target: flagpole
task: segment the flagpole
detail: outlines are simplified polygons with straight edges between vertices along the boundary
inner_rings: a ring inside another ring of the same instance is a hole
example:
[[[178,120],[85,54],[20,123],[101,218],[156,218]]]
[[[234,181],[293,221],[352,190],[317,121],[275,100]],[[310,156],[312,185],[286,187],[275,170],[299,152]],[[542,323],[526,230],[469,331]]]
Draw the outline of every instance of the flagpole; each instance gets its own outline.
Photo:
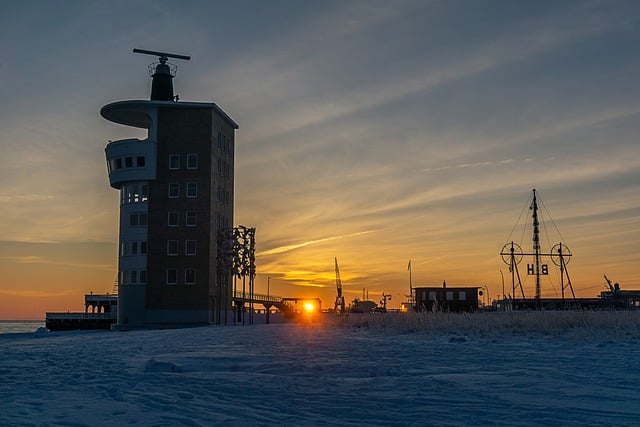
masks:
[[[410,294],[410,301],[413,301],[412,282],[412,271],[411,260],[409,260],[408,268],[409,272],[409,276]]]

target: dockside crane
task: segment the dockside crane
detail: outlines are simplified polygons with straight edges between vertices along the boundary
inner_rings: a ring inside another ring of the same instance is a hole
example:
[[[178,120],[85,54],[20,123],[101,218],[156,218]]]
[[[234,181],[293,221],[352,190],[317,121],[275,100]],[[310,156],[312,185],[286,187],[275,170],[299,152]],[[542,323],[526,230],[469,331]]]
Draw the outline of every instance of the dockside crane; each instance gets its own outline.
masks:
[[[342,314],[345,312],[345,300],[342,294],[342,286],[337,258],[334,258],[335,262],[336,284],[337,294],[334,306],[334,312]]]
[[[606,274],[604,274],[604,279],[605,279],[610,290],[612,300],[614,308],[618,308],[625,307],[621,297],[621,291],[619,283],[614,283],[608,278]]]
[[[620,287],[618,283],[613,284],[611,280],[608,278],[606,274],[604,274],[604,278],[606,281],[609,288],[612,293],[616,292],[620,290]]]

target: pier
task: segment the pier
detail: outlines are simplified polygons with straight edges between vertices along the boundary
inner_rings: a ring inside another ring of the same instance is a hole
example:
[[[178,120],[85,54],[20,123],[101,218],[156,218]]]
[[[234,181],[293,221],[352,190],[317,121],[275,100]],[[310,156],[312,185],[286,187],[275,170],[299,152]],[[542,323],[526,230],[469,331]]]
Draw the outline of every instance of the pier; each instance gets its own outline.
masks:
[[[116,323],[117,317],[117,307],[118,299],[117,295],[107,294],[90,294],[85,295],[85,312],[46,312],[45,327],[51,331],[77,330],[110,329],[112,324]]]
[[[320,312],[322,309],[321,298],[310,298],[306,297],[302,298],[283,297],[279,296],[251,293],[236,290],[233,296],[233,303],[237,322],[243,322],[243,313],[249,311],[249,323],[253,323],[254,304],[262,305],[265,309],[266,317],[266,323],[269,324],[270,320],[271,309],[275,307],[287,317],[293,317],[304,311],[308,311],[308,308],[299,306],[298,303],[311,304],[313,311]]]

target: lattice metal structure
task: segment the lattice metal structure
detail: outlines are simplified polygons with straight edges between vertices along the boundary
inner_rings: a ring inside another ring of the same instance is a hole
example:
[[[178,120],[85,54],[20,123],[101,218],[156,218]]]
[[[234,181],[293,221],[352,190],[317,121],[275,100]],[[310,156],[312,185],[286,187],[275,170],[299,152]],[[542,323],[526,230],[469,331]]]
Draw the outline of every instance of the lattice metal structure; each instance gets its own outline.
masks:
[[[520,246],[512,241],[504,245],[500,253],[504,262],[508,265],[512,278],[512,291],[513,299],[516,300],[516,279],[522,295],[523,304],[526,299],[518,267],[524,256],[533,256],[534,263],[527,266],[528,275],[535,275],[535,294],[536,306],[540,308],[541,293],[540,286],[541,276],[549,274],[548,264],[541,264],[541,258],[546,257],[551,258],[552,262],[560,268],[560,274],[562,297],[562,306],[565,307],[565,290],[568,286],[571,291],[574,303],[576,299],[567,268],[567,264],[572,256],[571,252],[567,245],[561,242],[558,243],[547,253],[542,252],[540,244],[540,224],[538,214],[539,207],[536,195],[536,190],[534,188],[530,209],[532,212],[533,237],[532,235],[533,248],[533,252],[525,253]],[[565,276],[567,281],[565,284]]]
[[[241,321],[244,325],[244,302],[239,301],[249,300],[249,324],[253,323],[254,280],[256,275],[255,258],[255,229],[243,226],[232,228],[223,228],[218,231],[217,240],[217,276],[215,304],[215,324],[228,323],[227,313],[231,305],[234,295],[241,293],[242,299],[236,301],[235,307],[236,315],[233,321]],[[242,289],[238,290],[238,279],[241,280]]]

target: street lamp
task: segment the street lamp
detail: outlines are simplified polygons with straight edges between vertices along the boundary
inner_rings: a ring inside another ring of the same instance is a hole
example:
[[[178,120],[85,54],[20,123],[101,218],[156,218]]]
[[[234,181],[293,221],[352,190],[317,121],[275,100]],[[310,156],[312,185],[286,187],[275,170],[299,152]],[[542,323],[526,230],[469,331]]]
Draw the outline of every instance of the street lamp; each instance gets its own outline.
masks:
[[[486,291],[487,300],[487,304],[486,302],[485,305],[486,307],[490,301],[490,297],[488,287],[485,285],[483,285],[482,288],[483,289]]]
[[[269,299],[270,293],[270,281],[272,277],[273,276],[268,276],[268,280],[267,293],[267,299]]]

